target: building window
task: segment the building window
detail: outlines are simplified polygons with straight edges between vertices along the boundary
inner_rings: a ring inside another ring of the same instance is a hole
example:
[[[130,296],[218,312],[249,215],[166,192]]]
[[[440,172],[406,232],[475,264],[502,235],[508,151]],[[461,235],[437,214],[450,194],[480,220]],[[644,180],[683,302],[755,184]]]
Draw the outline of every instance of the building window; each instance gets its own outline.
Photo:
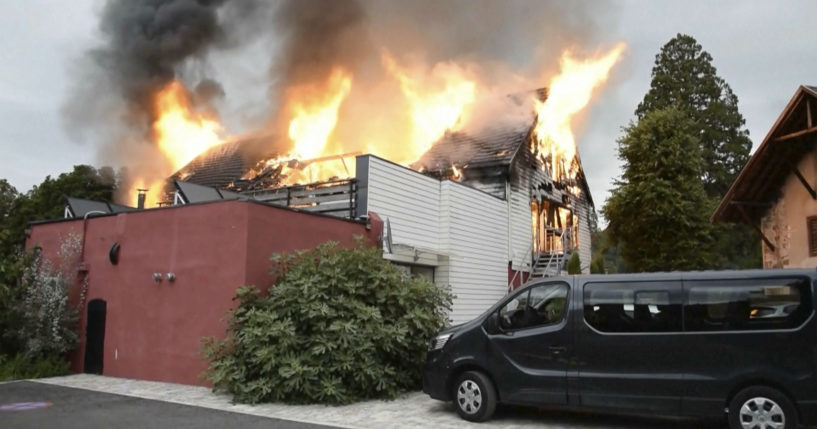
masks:
[[[807,219],[808,242],[809,248],[809,255],[812,257],[817,256],[817,216],[812,216]]]
[[[434,284],[435,279],[435,268],[430,266],[414,265],[394,263],[395,267],[396,266],[408,275],[410,275],[413,277],[423,278]]]

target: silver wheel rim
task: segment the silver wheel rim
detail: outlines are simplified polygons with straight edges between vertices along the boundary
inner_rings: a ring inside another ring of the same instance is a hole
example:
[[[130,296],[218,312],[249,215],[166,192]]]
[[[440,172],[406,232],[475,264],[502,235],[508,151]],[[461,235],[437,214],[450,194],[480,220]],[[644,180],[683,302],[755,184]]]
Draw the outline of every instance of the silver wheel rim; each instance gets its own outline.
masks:
[[[457,390],[457,402],[460,409],[467,414],[471,415],[477,413],[481,406],[483,400],[479,386],[473,380],[464,380],[459,386]]]
[[[785,415],[781,407],[771,399],[762,397],[756,397],[748,400],[740,407],[739,417],[742,428],[747,429],[785,429]]]

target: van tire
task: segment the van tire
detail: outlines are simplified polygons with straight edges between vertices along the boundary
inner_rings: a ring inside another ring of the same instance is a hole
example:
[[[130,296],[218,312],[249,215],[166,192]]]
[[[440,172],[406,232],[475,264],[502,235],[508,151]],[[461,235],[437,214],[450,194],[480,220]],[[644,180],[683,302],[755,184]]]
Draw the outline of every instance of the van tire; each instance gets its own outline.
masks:
[[[475,371],[468,371],[460,375],[453,387],[452,397],[456,410],[460,417],[466,420],[476,422],[481,422],[489,420],[492,416],[496,407],[497,397],[495,389],[490,379],[483,373]]]
[[[761,423],[765,418],[775,422],[784,422],[784,429],[796,429],[798,425],[798,414],[793,404],[786,395],[775,389],[764,386],[753,386],[744,389],[737,393],[730,402],[728,410],[729,429],[744,429],[743,423],[748,419],[755,419],[760,422],[759,427],[767,427]]]

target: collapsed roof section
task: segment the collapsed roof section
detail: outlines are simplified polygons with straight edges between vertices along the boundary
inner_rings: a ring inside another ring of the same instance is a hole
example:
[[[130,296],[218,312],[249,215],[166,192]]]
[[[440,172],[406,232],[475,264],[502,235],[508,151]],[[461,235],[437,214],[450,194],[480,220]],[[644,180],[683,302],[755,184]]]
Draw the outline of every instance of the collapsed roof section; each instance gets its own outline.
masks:
[[[572,162],[575,167],[576,174],[570,177],[550,177],[549,157],[533,152],[532,132],[536,119],[532,114],[530,119],[514,125],[489,127],[478,133],[446,132],[411,168],[433,177],[454,179],[502,198],[506,198],[504,184],[509,181],[513,182],[518,174],[537,176],[525,182],[531,187],[532,196],[536,198],[562,199],[562,193],[580,194],[592,205],[592,197],[577,154]],[[286,186],[286,168],[300,168],[313,163],[347,156],[342,155],[311,160],[294,160],[268,163],[284,154],[270,149],[281,146],[274,136],[231,141],[213,148],[198,157],[173,175],[170,179],[211,187],[246,193],[256,193],[272,190]],[[547,97],[547,90],[542,88],[533,91],[507,96],[519,105],[532,95],[543,102]],[[346,179],[340,176],[328,181]],[[531,169],[539,170],[535,175]]]

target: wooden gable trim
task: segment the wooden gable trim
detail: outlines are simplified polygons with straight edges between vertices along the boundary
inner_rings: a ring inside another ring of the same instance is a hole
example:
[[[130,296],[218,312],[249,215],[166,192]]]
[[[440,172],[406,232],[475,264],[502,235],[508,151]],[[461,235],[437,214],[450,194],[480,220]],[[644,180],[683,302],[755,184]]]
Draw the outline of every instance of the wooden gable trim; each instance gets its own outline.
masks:
[[[796,138],[805,135],[812,133],[817,131],[817,127],[811,126],[806,129],[794,132],[777,137],[775,140],[779,142]]]
[[[759,226],[753,222],[751,220],[741,205],[736,205],[738,211],[743,218],[746,224],[752,226],[760,236],[764,243],[768,246],[771,251],[775,251],[775,246],[765,235]]]
[[[792,167],[794,173],[801,183],[805,188],[812,198],[812,199],[817,200],[817,192],[808,182],[796,166]]]

